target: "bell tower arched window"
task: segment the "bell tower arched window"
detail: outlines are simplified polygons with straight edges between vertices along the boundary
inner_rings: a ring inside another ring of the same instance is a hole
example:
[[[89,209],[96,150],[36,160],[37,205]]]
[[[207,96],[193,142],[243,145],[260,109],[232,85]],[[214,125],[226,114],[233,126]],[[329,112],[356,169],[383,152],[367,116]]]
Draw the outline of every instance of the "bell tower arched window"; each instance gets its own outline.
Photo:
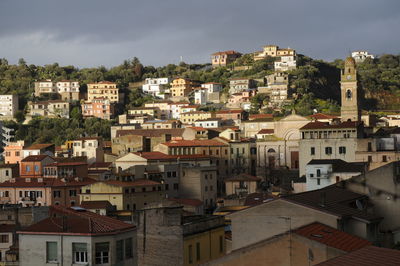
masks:
[[[351,99],[352,98],[352,94],[351,90],[347,90],[346,93],[346,99]]]

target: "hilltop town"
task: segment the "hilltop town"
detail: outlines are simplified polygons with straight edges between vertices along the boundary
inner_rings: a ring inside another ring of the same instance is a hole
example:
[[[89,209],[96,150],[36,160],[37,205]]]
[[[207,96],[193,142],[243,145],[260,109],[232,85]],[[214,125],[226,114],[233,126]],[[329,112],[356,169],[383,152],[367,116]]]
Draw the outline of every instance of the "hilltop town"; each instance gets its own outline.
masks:
[[[44,66],[28,65],[22,58],[17,65],[11,65],[4,59],[0,59],[0,119],[2,159],[0,166],[0,265],[298,265],[368,265],[398,265],[400,260],[400,119],[398,94],[400,87],[398,79],[400,56],[371,54],[366,51],[354,51],[343,59],[328,63],[297,53],[295,49],[266,44],[261,50],[245,54],[232,50],[212,52],[209,64],[181,64],[161,67],[143,66],[136,57],[114,68],[78,69],[72,66],[61,67],[57,64]]]

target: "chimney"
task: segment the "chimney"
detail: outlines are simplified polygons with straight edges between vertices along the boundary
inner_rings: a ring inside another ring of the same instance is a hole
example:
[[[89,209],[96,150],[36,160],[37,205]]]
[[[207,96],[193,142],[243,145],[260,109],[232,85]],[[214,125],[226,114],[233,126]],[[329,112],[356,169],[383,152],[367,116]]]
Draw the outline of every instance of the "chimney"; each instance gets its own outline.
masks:
[[[321,207],[325,207],[326,205],[326,194],[325,192],[321,192],[320,195],[320,202],[319,206]]]

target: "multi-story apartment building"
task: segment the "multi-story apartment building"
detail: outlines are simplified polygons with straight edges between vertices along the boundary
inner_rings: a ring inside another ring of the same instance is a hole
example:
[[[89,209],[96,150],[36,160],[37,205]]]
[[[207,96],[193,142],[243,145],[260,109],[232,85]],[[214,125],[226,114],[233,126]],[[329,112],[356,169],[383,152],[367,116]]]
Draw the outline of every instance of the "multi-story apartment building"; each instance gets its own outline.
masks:
[[[355,60],[358,63],[362,62],[367,58],[369,58],[374,59],[374,55],[368,53],[370,52],[367,51],[353,51],[351,54],[351,55]]]
[[[14,116],[18,110],[19,107],[18,102],[18,95],[13,95],[9,94],[11,95],[0,95],[0,118],[1,120],[8,119],[13,119]]]
[[[20,140],[21,141],[7,143],[9,144],[8,145],[4,147],[4,151],[3,156],[4,154],[4,159],[5,163],[10,164],[14,164],[18,163],[24,158],[23,155],[23,151],[25,144],[25,142]]]
[[[207,103],[207,89],[205,88],[198,88],[194,90],[194,100],[195,104],[199,104],[202,105]]]
[[[221,91],[223,87],[221,83],[211,82],[206,82],[208,83],[201,84],[202,89],[203,88],[206,88],[208,91],[208,93],[212,93],[219,92]]]
[[[69,118],[70,106],[69,102],[61,100],[51,100],[47,101],[29,102],[28,103],[28,115],[32,117],[39,116],[53,118],[60,117],[65,118]]]
[[[186,97],[188,96],[191,91],[192,93],[193,88],[198,87],[199,83],[195,81],[189,79],[183,78],[176,78],[178,79],[174,79],[170,84],[171,88],[170,89],[170,96],[173,97]]]
[[[84,118],[91,117],[96,117],[102,119],[110,120],[115,114],[115,108],[114,103],[112,103],[110,99],[103,97],[99,97],[101,98],[93,98],[92,100],[83,102],[81,105],[82,110],[82,114]]]
[[[167,119],[174,118],[171,114],[170,101],[157,101],[159,102],[145,103],[144,107],[154,107],[159,108],[160,112],[160,118],[163,119]]]
[[[119,90],[117,87],[116,83],[107,81],[104,81],[96,83],[91,83],[87,84],[88,88],[88,102],[92,102],[94,99],[99,98],[103,98],[107,99],[112,103],[118,103],[119,101]]]
[[[48,79],[49,80],[46,80],[38,81],[34,83],[35,87],[35,93],[34,93],[36,97],[40,96],[42,94],[50,94],[57,93],[57,90],[52,81]]]
[[[295,55],[282,55],[279,60],[274,62],[274,67],[275,71],[288,71],[294,69],[296,69],[297,66],[296,57]]]
[[[228,51],[218,52],[212,54],[211,57],[211,62],[213,67],[227,66],[229,64],[233,63],[237,58],[241,57],[242,54],[238,52],[231,50]]]
[[[137,266],[136,230],[135,226],[112,218],[94,213],[78,207],[68,208],[52,207],[49,214],[49,217],[18,232],[19,244],[19,253],[20,265],[48,265],[52,264],[59,265],[117,265],[126,266],[130,265]]]
[[[131,108],[127,111],[128,115],[146,115],[151,116],[151,117],[156,119],[160,118],[160,109],[157,107],[134,107],[136,108]]]
[[[273,57],[290,56],[294,56],[296,55],[296,51],[293,49],[288,48],[286,49],[282,49],[275,45],[267,45],[263,47],[263,51],[255,52],[254,55],[254,60],[261,60],[267,57],[268,56]]]
[[[60,94],[62,100],[69,101],[78,101],[80,98],[80,89],[79,82],[77,81],[66,80],[62,80],[56,83],[57,93]]]
[[[170,79],[168,78],[146,78],[144,84],[142,85],[142,89],[143,93],[149,94],[155,97],[156,97],[164,99],[167,97],[165,96],[169,94],[168,84],[170,83]]]
[[[229,88],[229,92],[230,94],[239,93],[241,92],[249,89],[253,89],[257,87],[256,85],[256,81],[252,79],[242,78],[232,78],[231,80],[230,78]]]
[[[180,117],[180,121],[184,124],[193,124],[195,121],[209,119],[207,118],[211,118],[215,115],[214,114],[210,112],[200,111],[193,111],[191,112],[181,113]]]
[[[74,140],[73,141],[73,156],[86,156],[88,164],[90,164],[96,162],[102,162],[104,161],[103,140],[99,137],[83,137],[85,138],[81,138]]]

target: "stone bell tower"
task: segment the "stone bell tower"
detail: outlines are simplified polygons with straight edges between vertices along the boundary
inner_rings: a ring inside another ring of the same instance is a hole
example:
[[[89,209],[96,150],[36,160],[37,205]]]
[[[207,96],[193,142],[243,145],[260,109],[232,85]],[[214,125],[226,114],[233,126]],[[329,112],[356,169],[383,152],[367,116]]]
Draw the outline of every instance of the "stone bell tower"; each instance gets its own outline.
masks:
[[[342,70],[341,77],[341,119],[344,123],[344,121],[361,121],[361,115],[359,105],[359,97],[358,92],[357,77],[356,64],[354,58],[350,57],[346,57],[344,69]]]

